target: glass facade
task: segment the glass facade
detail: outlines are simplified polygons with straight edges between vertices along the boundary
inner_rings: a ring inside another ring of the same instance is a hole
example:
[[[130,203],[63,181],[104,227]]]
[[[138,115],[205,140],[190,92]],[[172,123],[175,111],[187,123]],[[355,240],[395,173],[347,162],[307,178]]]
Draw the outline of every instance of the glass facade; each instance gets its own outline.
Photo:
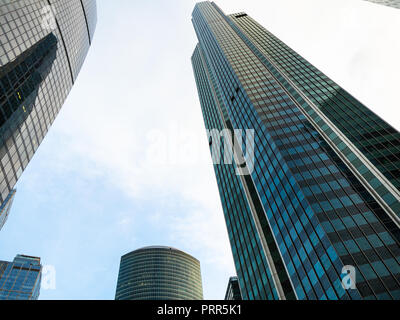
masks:
[[[227,290],[224,301],[225,300],[242,300],[242,298],[240,290],[239,281],[237,277],[230,277]]]
[[[7,0],[0,3],[0,204],[4,202],[12,191],[17,181],[33,156],[56,117],[76,79],[86,56],[93,37],[97,19],[96,0],[72,0],[68,1],[56,0],[31,0],[17,1]]]
[[[0,230],[1,230],[8,218],[11,208],[14,198],[16,191],[17,190],[12,190],[7,197],[3,203],[0,207]]]
[[[365,0],[371,2],[388,6],[395,8],[400,9],[400,0]]]
[[[12,262],[8,262],[0,261],[0,300],[37,300],[39,296],[40,291],[42,268],[40,258],[21,255],[17,255]]]
[[[207,1],[198,3],[193,11],[192,20],[199,42],[192,57],[192,62],[206,129],[211,132],[210,151],[214,141],[222,138],[215,132],[254,129],[253,157],[244,157],[248,168],[254,168],[248,176],[237,175],[238,164],[221,163],[214,166],[241,291],[243,299],[400,299],[400,134],[393,128],[246,14],[225,15],[216,4]],[[220,149],[231,148],[235,141],[225,139]],[[350,275],[357,288],[345,285]]]
[[[115,300],[203,300],[203,295],[200,262],[191,256],[179,250],[170,247],[154,246],[140,249],[122,256],[121,260],[116,293]]]

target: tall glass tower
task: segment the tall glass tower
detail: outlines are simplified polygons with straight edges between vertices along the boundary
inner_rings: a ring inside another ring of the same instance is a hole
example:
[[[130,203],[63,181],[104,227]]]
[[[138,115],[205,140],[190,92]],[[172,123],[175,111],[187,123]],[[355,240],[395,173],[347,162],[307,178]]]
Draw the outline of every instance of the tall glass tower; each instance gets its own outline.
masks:
[[[7,220],[8,216],[10,212],[13,201],[15,196],[16,190],[12,190],[7,197],[3,203],[0,207],[0,230],[1,230]]]
[[[400,299],[400,134],[393,128],[245,13],[226,15],[215,3],[201,2],[195,6],[192,19],[199,42],[192,57],[193,66],[206,128],[209,132],[210,148],[215,160],[215,153],[234,155],[234,161],[228,157],[214,166],[236,269],[243,299]]]
[[[40,258],[23,255],[17,255],[12,262],[8,262],[0,261],[0,300],[37,300],[39,296],[40,291],[42,268]]]
[[[365,0],[367,1],[375,3],[384,5],[395,8],[400,9],[400,0]]]
[[[96,0],[72,0],[68,1],[56,0],[29,0],[27,1],[2,1],[0,5],[0,206],[8,199],[17,181],[33,156],[56,117],[75,81],[81,68],[92,41],[97,19]]]
[[[158,246],[152,246],[137,250],[122,256],[121,260],[115,299],[118,300],[203,300],[203,295],[200,262],[193,257],[179,250],[170,247]]]
[[[230,277],[228,285],[224,300],[242,300],[242,296],[241,295],[239,281],[237,277]]]

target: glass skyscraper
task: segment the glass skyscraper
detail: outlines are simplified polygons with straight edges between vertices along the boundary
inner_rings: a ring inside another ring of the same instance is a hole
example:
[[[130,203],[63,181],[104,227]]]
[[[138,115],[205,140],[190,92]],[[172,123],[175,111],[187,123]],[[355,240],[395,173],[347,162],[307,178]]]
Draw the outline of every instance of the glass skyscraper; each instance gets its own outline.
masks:
[[[152,246],[136,250],[123,256],[121,260],[117,286],[115,300],[203,300],[203,295],[200,262],[196,259],[188,254],[174,248],[161,246]]]
[[[225,300],[242,300],[242,296],[241,295],[239,281],[237,277],[231,277],[229,280],[229,281],[225,297],[224,301]]]
[[[37,300],[39,296],[40,292],[42,269],[40,258],[23,255],[17,255],[12,262],[8,262],[0,261],[0,300]]]
[[[0,230],[1,230],[7,220],[8,216],[10,212],[11,208],[14,198],[16,191],[17,190],[12,190],[4,201],[2,205],[0,207]]]
[[[199,42],[192,57],[192,62],[206,128],[209,132],[210,152],[235,150],[235,162],[215,163],[214,167],[241,291],[243,299],[400,299],[400,133],[383,120],[245,13],[226,15],[216,4],[207,1],[198,3],[193,11],[192,20]]]
[[[17,181],[33,156],[56,117],[75,81],[81,68],[92,41],[97,19],[96,0],[23,0],[15,1],[7,0],[0,3],[0,202],[4,207],[4,202],[8,199]]]
[[[375,3],[384,5],[395,8],[400,9],[400,0],[365,0],[367,1]]]

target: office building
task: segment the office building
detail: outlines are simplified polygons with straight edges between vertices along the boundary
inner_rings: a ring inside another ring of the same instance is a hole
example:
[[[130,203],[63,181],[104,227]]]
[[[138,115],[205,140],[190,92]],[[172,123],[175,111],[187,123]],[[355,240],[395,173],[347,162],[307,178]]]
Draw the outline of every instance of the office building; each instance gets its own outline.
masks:
[[[93,38],[97,18],[96,0],[72,0],[68,1],[54,0],[49,1],[39,0],[28,1],[8,1],[0,3],[0,205],[4,206],[19,178],[38,148],[61,108],[77,77],[87,54]]]
[[[17,255],[12,262],[0,261],[0,300],[37,300],[39,296],[40,292],[42,269],[40,258],[23,255]]]
[[[231,277],[229,280],[229,281],[225,297],[224,301],[225,300],[242,300],[242,298],[240,290],[239,281],[237,277]]]
[[[186,253],[171,247],[157,246],[152,246],[133,251],[121,257],[115,300],[203,300],[202,280],[199,261]]]
[[[14,198],[16,191],[17,190],[12,190],[7,197],[3,203],[0,207],[0,232],[6,221],[9,215]]]
[[[192,17],[194,28],[199,42],[192,57],[192,62],[202,110],[214,163],[214,167],[235,264],[243,299],[400,299],[400,133],[245,13],[227,15],[214,3],[206,1],[196,4]],[[218,158],[215,154],[224,154],[224,159]]]

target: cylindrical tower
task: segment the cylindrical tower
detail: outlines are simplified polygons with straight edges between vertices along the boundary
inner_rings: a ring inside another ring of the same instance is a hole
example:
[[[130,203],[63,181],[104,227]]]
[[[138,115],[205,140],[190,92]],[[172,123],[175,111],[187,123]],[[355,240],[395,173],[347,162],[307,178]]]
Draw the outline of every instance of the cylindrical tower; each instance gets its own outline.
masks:
[[[200,266],[200,262],[196,259],[188,254],[174,248],[162,246],[152,246],[136,250],[123,256],[121,260],[115,299],[118,300],[203,300],[203,295]]]

